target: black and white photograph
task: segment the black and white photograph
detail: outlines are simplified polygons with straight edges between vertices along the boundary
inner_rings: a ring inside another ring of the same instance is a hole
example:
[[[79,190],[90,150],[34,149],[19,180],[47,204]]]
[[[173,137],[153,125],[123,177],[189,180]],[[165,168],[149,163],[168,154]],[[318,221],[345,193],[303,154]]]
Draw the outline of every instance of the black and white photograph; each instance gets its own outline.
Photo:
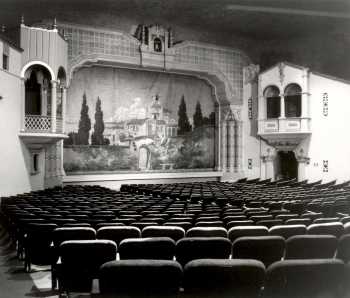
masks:
[[[0,0],[0,298],[273,298],[350,298],[350,0]]]

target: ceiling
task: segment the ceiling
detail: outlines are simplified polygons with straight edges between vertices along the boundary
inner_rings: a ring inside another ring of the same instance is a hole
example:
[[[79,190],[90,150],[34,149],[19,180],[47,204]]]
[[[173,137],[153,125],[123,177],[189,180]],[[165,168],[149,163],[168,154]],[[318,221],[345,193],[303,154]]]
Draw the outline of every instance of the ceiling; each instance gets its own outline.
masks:
[[[225,34],[233,34],[260,40],[267,40],[286,39],[313,34],[321,34],[332,31],[350,33],[350,0],[345,0],[0,0],[0,25],[5,24],[7,28],[17,26],[23,13],[27,25],[48,18],[74,22],[75,16],[85,17],[87,24],[95,14],[105,14],[112,15],[116,18],[130,19],[138,23],[152,23],[169,24]]]

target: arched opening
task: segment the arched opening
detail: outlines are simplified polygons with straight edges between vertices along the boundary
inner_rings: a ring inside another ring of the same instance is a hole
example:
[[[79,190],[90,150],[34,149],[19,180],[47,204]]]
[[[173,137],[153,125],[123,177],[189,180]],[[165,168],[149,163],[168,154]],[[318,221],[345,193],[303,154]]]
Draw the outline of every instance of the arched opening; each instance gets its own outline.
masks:
[[[285,101],[285,116],[288,117],[300,117],[301,115],[301,91],[302,93],[301,87],[297,84],[293,83],[288,85],[285,89],[284,95]]]
[[[50,84],[51,78],[50,72],[44,67],[40,65],[33,65],[26,70],[25,75],[25,115],[40,115],[45,116],[50,114],[51,100]]]
[[[263,93],[266,100],[266,116],[268,119],[281,117],[280,116],[280,94],[279,89],[275,86],[268,86]]]
[[[296,159],[295,155],[293,151],[278,151],[275,167],[276,178],[279,179],[289,179],[298,178],[298,163]]]
[[[160,38],[155,38],[154,41],[154,51],[157,52],[162,52],[162,42]]]
[[[32,72],[29,79],[25,82],[25,113],[31,115],[41,115],[41,85],[37,82],[37,78],[35,72]]]

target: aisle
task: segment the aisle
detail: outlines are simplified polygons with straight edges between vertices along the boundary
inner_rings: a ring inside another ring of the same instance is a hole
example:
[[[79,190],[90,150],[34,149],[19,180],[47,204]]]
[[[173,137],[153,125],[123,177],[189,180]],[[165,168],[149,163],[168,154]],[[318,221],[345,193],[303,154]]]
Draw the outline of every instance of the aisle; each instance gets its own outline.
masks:
[[[45,268],[33,266],[32,273],[25,273],[23,267],[23,262],[18,260],[14,247],[12,244],[6,231],[0,225],[0,297],[3,298],[39,297],[58,298],[57,291],[51,291],[51,274],[47,267]]]

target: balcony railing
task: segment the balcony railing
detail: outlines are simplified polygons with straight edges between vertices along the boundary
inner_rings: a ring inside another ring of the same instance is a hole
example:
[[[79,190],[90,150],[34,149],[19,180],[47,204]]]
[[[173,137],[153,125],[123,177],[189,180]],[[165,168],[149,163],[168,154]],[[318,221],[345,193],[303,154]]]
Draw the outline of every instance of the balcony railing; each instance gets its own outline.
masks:
[[[24,128],[25,132],[38,133],[62,133],[63,131],[63,125],[62,118],[56,118],[56,129],[57,130],[53,131],[53,125],[52,127],[53,120],[51,116],[33,115],[25,115],[25,126]]]
[[[289,133],[311,133],[310,126],[310,118],[280,118],[278,119],[271,119],[259,120],[259,134],[268,134]]]

